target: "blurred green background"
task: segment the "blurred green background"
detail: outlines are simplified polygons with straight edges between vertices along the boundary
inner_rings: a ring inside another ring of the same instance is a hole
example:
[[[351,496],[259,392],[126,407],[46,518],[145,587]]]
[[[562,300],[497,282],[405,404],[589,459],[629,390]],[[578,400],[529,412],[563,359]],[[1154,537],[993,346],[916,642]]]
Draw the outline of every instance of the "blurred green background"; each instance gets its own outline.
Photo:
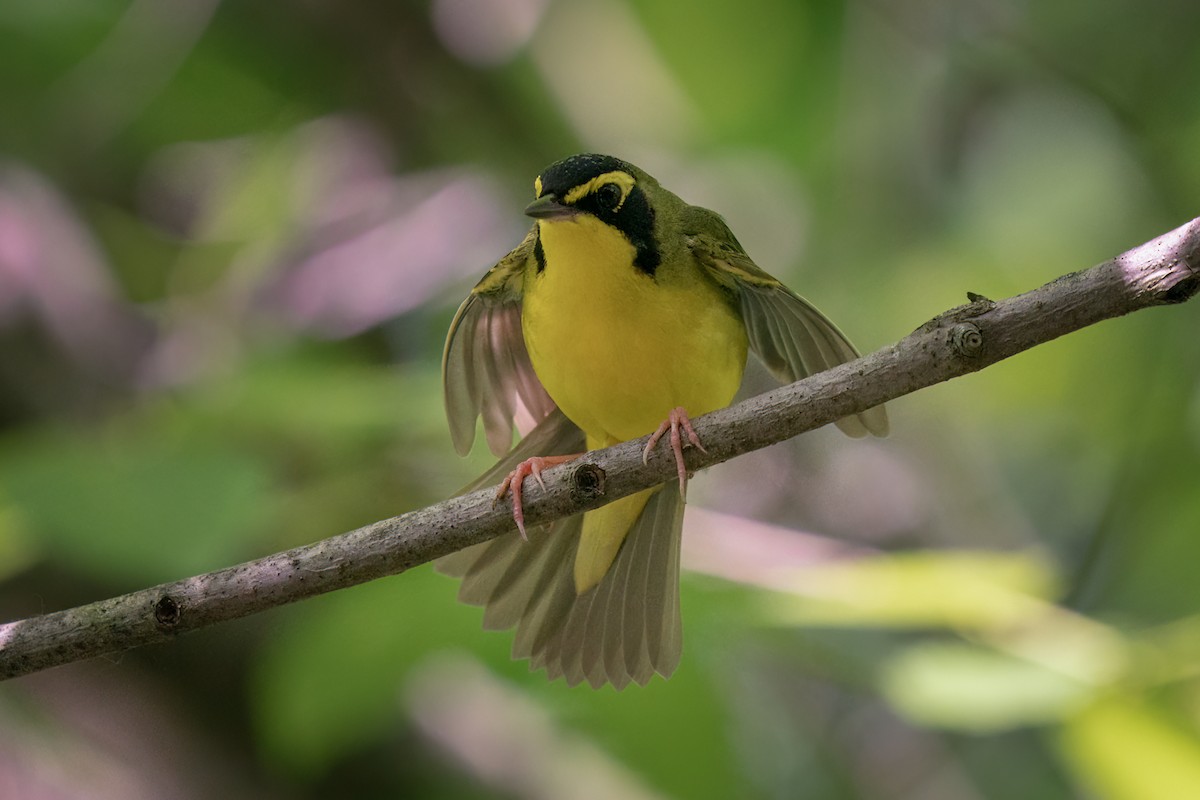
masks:
[[[973,291],[1002,298],[1110,257],[1200,215],[1200,4],[1184,2],[1078,4],[763,0],[711,5],[648,0],[177,0],[4,0],[0,5],[0,619],[16,619],[191,575],[338,533],[445,498],[490,464],[485,452],[455,458],[442,415],[438,370],[442,338],[455,307],[479,275],[521,239],[534,175],[570,152],[607,151],[641,165],[686,199],[722,212],[756,261],[820,305],[866,351],[892,342]],[[0,684],[0,798],[696,798],[1149,799],[1200,796],[1200,393],[1200,326],[1190,305],[1102,324],[974,375],[894,402],[889,440],[853,442],[825,429],[698,476],[685,529],[685,660],[674,678],[621,692],[569,689],[508,660],[509,635],[481,631],[479,610],[455,603],[456,583],[425,568],[137,651]]]

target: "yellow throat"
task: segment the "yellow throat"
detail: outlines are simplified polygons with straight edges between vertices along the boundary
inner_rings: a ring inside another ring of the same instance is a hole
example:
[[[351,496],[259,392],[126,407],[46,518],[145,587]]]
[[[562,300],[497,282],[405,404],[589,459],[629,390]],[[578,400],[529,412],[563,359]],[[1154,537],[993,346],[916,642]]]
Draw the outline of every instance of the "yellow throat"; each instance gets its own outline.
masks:
[[[591,446],[604,446],[644,435],[654,430],[673,408],[681,405],[693,417],[728,405],[740,384],[747,346],[743,324],[714,286],[705,281],[689,263],[685,269],[664,263],[653,277],[633,265],[635,250],[622,233],[587,214],[567,219],[538,222],[546,268],[528,270],[524,288],[523,331],[534,369],[549,394],[568,417],[586,432]]]

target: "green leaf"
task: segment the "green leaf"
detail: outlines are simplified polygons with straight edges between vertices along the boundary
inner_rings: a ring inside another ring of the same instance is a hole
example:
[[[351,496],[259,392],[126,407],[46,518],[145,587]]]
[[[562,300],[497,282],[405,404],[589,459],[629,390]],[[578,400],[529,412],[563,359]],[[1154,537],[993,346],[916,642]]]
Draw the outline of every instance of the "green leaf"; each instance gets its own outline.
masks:
[[[240,435],[271,436],[323,449],[360,450],[365,444],[377,448],[402,433],[418,432],[447,450],[449,441],[440,404],[429,400],[438,396],[440,378],[436,370],[408,370],[388,369],[330,358],[296,349],[282,357],[258,360],[225,380],[214,380],[191,394],[189,412],[215,427],[233,427]]]
[[[1186,798],[1200,796],[1200,739],[1195,732],[1172,724],[1158,711],[1139,698],[1125,695],[1114,695],[1090,705],[1068,721],[1059,739],[1060,749],[1067,764],[1084,784],[1092,789],[1096,797],[1106,800],[1146,800],[1150,798]]]
[[[897,711],[917,724],[960,729],[977,732],[988,732],[1057,721],[1087,702],[1093,690],[1092,686],[1027,660],[979,646],[947,642],[928,642],[909,648],[885,664],[881,678],[881,690]]]
[[[877,557],[825,565],[797,573],[792,594],[772,595],[766,599],[768,616],[784,624],[913,627],[989,628],[1004,626],[1043,612],[1049,605],[1044,601],[1055,592],[1055,576],[1041,557],[1030,553],[940,552],[929,551]]]
[[[215,443],[173,443],[138,435],[104,437],[45,435],[0,449],[0,482],[30,534],[61,559],[107,582],[114,578],[134,584],[159,582],[225,566],[250,552],[249,546],[270,519],[269,477],[263,465],[248,455],[220,447]]]

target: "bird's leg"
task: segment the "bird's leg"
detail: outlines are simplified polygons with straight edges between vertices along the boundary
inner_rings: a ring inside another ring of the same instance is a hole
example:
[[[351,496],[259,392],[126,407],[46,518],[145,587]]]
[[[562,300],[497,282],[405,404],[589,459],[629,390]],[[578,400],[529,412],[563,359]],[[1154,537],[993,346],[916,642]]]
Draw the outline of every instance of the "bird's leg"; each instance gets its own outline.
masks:
[[[687,470],[682,450],[686,446],[694,446],[702,452],[707,453],[693,427],[686,411],[683,407],[676,407],[651,436],[643,452],[643,462],[646,463],[651,452],[663,435],[670,431],[670,444],[675,457],[681,494],[686,495]]]
[[[546,468],[560,464],[579,457],[582,453],[577,454],[539,457],[532,457],[521,462],[507,475],[497,491],[493,502],[497,502],[509,492],[512,496],[513,517],[523,540],[527,540],[522,501],[522,486],[524,477],[533,476],[543,490],[547,489],[540,473]]]

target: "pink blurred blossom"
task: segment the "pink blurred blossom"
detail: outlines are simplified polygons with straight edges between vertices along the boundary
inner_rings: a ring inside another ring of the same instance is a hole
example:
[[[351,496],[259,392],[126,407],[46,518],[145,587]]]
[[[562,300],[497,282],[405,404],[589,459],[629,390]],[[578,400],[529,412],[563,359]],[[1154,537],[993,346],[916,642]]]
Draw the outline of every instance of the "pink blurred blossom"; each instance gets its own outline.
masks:
[[[30,319],[81,365],[102,370],[127,368],[140,349],[146,327],[123,298],[97,243],[62,193],[44,177],[22,164],[0,164],[0,329]]]

